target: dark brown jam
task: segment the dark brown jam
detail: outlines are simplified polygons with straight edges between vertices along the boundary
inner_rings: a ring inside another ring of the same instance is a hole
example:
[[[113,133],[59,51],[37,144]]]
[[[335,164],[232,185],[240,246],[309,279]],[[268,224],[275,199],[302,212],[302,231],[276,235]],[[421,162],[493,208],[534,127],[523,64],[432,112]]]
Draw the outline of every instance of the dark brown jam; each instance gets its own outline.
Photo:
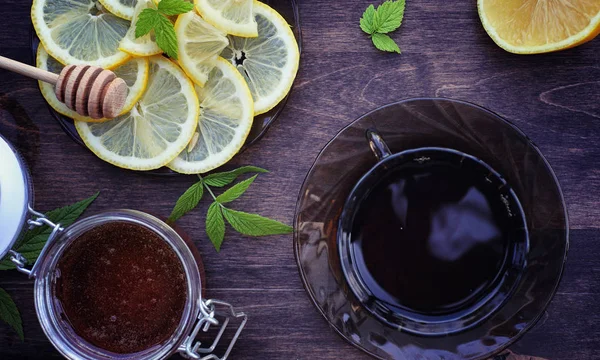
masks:
[[[57,266],[57,279],[55,291],[63,312],[63,316],[71,325],[76,334],[96,347],[115,353],[135,353],[163,343],[171,337],[180,323],[187,297],[187,282],[181,262],[175,252],[161,237],[145,227],[125,222],[114,222],[98,226],[78,237],[64,252]]]

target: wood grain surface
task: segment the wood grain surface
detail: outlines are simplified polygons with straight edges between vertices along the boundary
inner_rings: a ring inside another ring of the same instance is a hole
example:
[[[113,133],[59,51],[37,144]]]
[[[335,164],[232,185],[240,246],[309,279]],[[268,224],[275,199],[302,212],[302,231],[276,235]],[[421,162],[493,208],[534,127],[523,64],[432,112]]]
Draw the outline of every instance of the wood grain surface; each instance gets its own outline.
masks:
[[[291,224],[300,185],[321,148],[344,126],[367,111],[384,104],[411,97],[436,96],[466,100],[488,108],[509,119],[529,135],[547,157],[562,184],[571,222],[569,261],[560,288],[543,319],[511,349],[517,353],[559,360],[600,359],[600,139],[600,40],[558,53],[534,56],[514,56],[497,47],[481,28],[474,1],[408,0],[403,27],[393,35],[403,51],[402,55],[386,54],[376,51],[358,27],[358,20],[369,2],[356,0],[300,0],[300,13],[304,39],[300,71],[288,105],[279,119],[259,143],[233,160],[227,167],[249,164],[268,168],[272,173],[261,175],[245,196],[234,204],[241,210],[250,210]],[[208,296],[229,301],[250,315],[249,323],[232,355],[233,359],[365,359],[369,358],[336,335],[314,308],[302,286],[294,260],[291,235],[254,239],[228,232],[221,252],[217,254],[204,234],[203,225],[208,203],[203,202],[198,210],[178,221],[181,228],[191,236],[204,257]],[[160,177],[118,169],[100,160],[68,138],[50,114],[34,80],[0,70],[0,132],[19,148],[31,167],[35,189],[35,207],[42,212],[74,202],[101,190],[99,198],[88,210],[88,215],[105,209],[132,208],[166,216],[181,193],[194,181],[194,176]],[[21,342],[9,327],[0,323],[0,359],[47,359],[60,357],[41,331],[33,306],[33,282],[13,271],[0,272],[0,285],[15,298],[23,318],[25,341]],[[0,54],[30,64],[30,1],[5,0],[0,3],[3,24],[0,28]]]

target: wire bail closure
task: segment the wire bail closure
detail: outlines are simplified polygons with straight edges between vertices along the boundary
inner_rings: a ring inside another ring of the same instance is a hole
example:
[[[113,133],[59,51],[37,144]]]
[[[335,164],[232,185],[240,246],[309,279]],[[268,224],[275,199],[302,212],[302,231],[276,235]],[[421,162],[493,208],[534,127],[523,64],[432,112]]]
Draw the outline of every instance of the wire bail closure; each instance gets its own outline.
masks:
[[[47,241],[39,255],[38,258],[43,258],[46,253],[49,246],[60,232],[64,231],[60,224],[55,224],[51,221],[43,214],[36,211],[28,205],[28,212],[33,216],[27,222],[30,230],[37,227],[48,226],[52,229]],[[16,267],[18,271],[27,275],[31,278],[35,277],[37,269],[37,260],[33,265],[31,270],[26,268],[28,261],[23,255],[13,250],[9,251],[11,261]]]
[[[191,333],[182,344],[179,348],[180,354],[185,358],[197,360],[226,360],[238,339],[247,321],[247,315],[242,312],[237,313],[231,304],[218,300],[210,299],[206,301],[202,301],[198,320]],[[218,314],[224,317],[218,333],[212,343],[209,347],[201,347],[202,343],[195,340],[200,330],[207,332],[211,325],[219,325],[220,321],[216,317],[215,305],[226,308],[227,312]],[[219,357],[213,353],[218,344],[230,321],[235,318],[243,319],[238,327],[224,355]]]

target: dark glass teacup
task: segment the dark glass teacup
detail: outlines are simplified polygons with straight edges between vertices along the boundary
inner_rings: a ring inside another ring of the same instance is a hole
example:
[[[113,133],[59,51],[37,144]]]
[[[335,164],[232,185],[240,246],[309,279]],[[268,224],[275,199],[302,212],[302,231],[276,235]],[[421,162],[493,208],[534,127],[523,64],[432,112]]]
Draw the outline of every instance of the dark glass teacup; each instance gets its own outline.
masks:
[[[425,336],[439,336],[465,330],[481,323],[503,305],[513,292],[525,268],[529,244],[527,225],[523,209],[514,191],[501,175],[478,158],[450,148],[430,147],[412,149],[392,154],[376,130],[367,130],[366,135],[369,144],[378,161],[356,184],[346,201],[339,221],[337,242],[343,271],[350,289],[367,310],[390,327]]]

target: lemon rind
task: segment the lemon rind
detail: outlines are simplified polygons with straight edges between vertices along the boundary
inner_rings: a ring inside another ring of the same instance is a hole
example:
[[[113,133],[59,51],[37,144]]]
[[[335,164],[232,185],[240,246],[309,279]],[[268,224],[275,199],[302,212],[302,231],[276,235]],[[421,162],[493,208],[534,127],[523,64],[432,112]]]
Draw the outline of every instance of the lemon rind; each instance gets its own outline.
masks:
[[[227,20],[227,26],[225,26],[219,22],[214,20],[216,18],[222,18],[219,13],[205,3],[202,2],[205,0],[194,0],[195,9],[200,16],[210,24],[216,28],[230,35],[241,37],[258,37],[258,31],[256,23],[253,18],[251,24],[237,24]]]
[[[119,6],[120,9],[119,9],[106,1],[108,0],[96,0],[99,1],[101,5],[114,15],[123,19],[128,20],[132,20],[134,13],[134,8],[124,7],[126,6]],[[123,12],[123,9],[127,9],[127,13]],[[131,9],[131,11],[128,10]]]

